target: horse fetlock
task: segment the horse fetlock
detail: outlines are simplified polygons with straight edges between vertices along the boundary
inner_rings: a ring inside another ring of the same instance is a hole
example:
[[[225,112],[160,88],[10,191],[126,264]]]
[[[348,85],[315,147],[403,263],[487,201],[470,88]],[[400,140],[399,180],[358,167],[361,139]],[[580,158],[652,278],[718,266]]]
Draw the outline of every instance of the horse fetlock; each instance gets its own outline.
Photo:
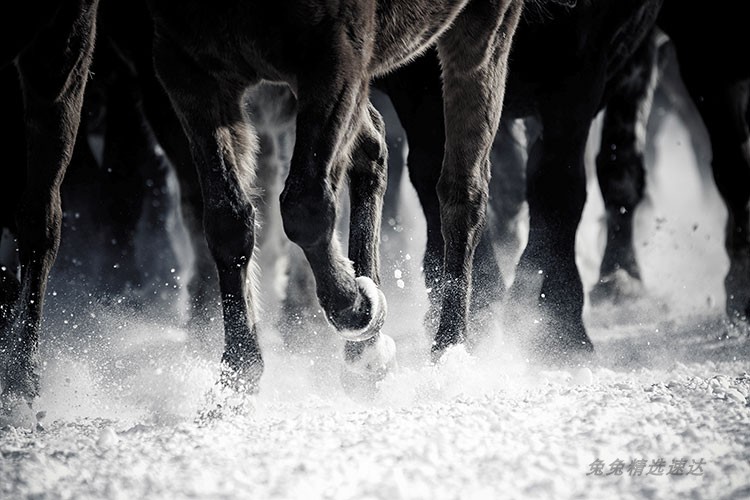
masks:
[[[541,363],[557,365],[571,365],[579,362],[593,353],[593,345],[579,316],[567,318],[552,314],[544,314],[541,319],[534,325],[537,327],[530,337],[530,355]]]
[[[281,213],[284,230],[288,238],[299,246],[304,249],[319,247],[331,240],[336,220],[336,210],[331,198],[323,196],[309,202],[305,202],[304,198],[311,199],[309,195],[303,198],[282,195],[281,206]]]
[[[336,328],[340,336],[346,340],[358,342],[368,340],[377,334],[383,326],[387,313],[387,303],[383,293],[369,277],[362,276],[355,279],[361,299],[351,307],[333,312],[327,312],[328,319]],[[361,328],[352,325],[363,325]]]
[[[746,252],[730,252],[730,268],[725,278],[726,302],[726,309],[729,317],[744,320],[750,319],[750,258]]]
[[[431,351],[430,353],[432,362],[437,363],[447,349],[453,346],[465,343],[465,328],[450,328],[446,321],[441,321],[437,332],[431,346]]]
[[[8,337],[2,337],[0,341],[0,399],[4,400],[21,398],[29,404],[39,395],[40,388],[39,369],[39,361],[36,353],[29,352],[25,349],[17,347],[6,341]]]
[[[644,287],[642,282],[638,273],[633,273],[626,269],[621,268],[600,278],[599,282],[594,286],[588,296],[594,304],[609,302],[616,304],[635,300],[644,295]]]

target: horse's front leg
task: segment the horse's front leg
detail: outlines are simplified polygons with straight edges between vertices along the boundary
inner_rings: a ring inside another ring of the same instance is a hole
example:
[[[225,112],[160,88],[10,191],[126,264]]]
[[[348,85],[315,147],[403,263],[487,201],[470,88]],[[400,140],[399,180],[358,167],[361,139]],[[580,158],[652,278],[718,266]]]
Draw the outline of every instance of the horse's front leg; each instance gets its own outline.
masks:
[[[387,183],[387,159],[388,153],[385,137],[385,128],[382,118],[371,103],[361,116],[360,129],[351,155],[351,164],[348,170],[351,206],[349,248],[349,258],[353,262],[356,277],[369,277],[375,284],[380,285],[379,268],[379,253],[381,220],[384,196]],[[349,375],[353,373],[355,379],[364,377],[366,383],[382,379],[395,362],[395,345],[392,339],[381,331],[364,342],[347,342],[345,349],[345,362],[349,372],[344,374],[345,387]]]
[[[340,154],[350,145],[358,132],[359,118],[367,98],[368,82],[361,79],[363,69],[355,67],[358,63],[350,59],[346,65],[332,55],[330,65],[321,65],[318,72],[301,76],[298,88],[298,110],[295,145],[288,178],[280,198],[284,229],[289,238],[303,250],[315,277],[317,295],[328,319],[344,339],[352,341],[363,341],[376,336],[385,319],[386,309],[385,298],[373,280],[377,276],[357,276],[350,261],[343,255],[335,233],[337,214],[337,189],[345,172],[341,168]]]
[[[32,44],[18,56],[17,66],[22,82],[27,130],[27,187],[17,214],[18,238],[22,279],[12,321],[5,331],[0,332],[0,390],[4,401],[23,398],[30,402],[39,393],[38,340],[47,280],[59,246],[62,217],[60,187],[72,154],[78,128],[85,87],[93,51],[98,0],[81,0],[64,3],[53,24],[43,30]]]
[[[433,357],[439,357],[446,348],[464,340],[467,325],[468,309],[471,292],[471,277],[473,256],[483,228],[488,200],[490,171],[489,166],[490,149],[498,127],[504,94],[508,55],[522,5],[521,1],[511,0],[506,2],[472,2],[462,13],[448,32],[440,40],[438,47],[443,70],[446,148],[441,175],[437,185],[443,234],[445,245],[443,275],[440,285],[442,294],[442,307],[439,326],[432,348]]]
[[[223,356],[222,382],[233,387],[255,391],[263,370],[263,362],[258,342],[251,262],[255,240],[255,211],[250,198],[254,177],[256,137],[247,120],[242,101],[244,89],[250,82],[224,82],[199,67],[179,46],[160,38],[155,45],[154,53],[157,72],[167,91],[189,139],[193,158],[199,174],[204,210],[203,216],[206,239],[217,268],[223,312],[225,341]]]

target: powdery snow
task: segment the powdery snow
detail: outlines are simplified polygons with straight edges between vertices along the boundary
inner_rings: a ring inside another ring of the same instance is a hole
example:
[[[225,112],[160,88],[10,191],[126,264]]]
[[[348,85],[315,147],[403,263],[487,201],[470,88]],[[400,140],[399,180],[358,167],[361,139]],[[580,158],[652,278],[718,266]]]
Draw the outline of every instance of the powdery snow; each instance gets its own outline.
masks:
[[[397,343],[399,368],[383,381],[374,400],[351,398],[340,387],[341,342],[333,338],[322,356],[286,353],[268,328],[262,340],[267,368],[258,397],[221,393],[214,384],[221,347],[221,327],[215,324],[206,339],[194,339],[182,330],[134,314],[92,305],[86,314],[63,312],[63,297],[51,297],[43,349],[42,394],[34,408],[45,412],[35,429],[13,426],[0,431],[0,498],[250,498],[297,499],[694,498],[750,498],[750,349],[746,335],[718,339],[725,330],[718,318],[723,307],[722,279],[727,267],[722,251],[723,213],[714,193],[689,183],[690,190],[661,185],[653,175],[650,193],[668,191],[701,200],[694,203],[656,196],[638,213],[640,251],[649,296],[627,307],[586,309],[586,318],[598,355],[589,365],[565,370],[534,366],[519,355],[498,329],[475,355],[454,347],[437,366],[426,363],[429,343],[420,324],[427,300],[417,262],[423,247],[423,226],[409,192],[404,225],[412,230],[392,235],[391,245],[404,244],[400,254],[389,254],[383,270],[390,314],[385,327]],[[600,201],[592,190],[579,237],[581,271],[589,288],[601,255]],[[641,475],[634,475],[635,460],[646,460]],[[699,217],[699,230],[690,230]]]
[[[47,409],[43,430],[10,429],[1,433],[0,497],[107,498],[483,498],[673,498],[678,495],[695,498],[741,497],[750,494],[749,377],[746,340],[719,340],[695,330],[675,329],[671,334],[693,344],[691,355],[667,356],[663,345],[655,348],[666,355],[639,369],[616,366],[625,354],[614,340],[598,339],[604,366],[566,371],[543,371],[509,355],[476,358],[457,348],[438,365],[408,364],[383,382],[379,396],[372,402],[353,401],[340,390],[333,361],[311,365],[303,359],[272,354],[260,397],[216,396],[208,402],[202,391],[213,391],[214,374],[203,359],[182,349],[166,351],[128,373],[116,371],[97,388],[97,383],[70,385],[85,368],[65,357],[50,363],[44,379],[45,392],[37,407]],[[703,464],[690,475],[665,474],[683,457],[688,465]],[[627,467],[635,458],[649,461],[641,476],[630,476]],[[648,349],[641,341],[646,336],[630,338],[633,351]],[[667,463],[658,476],[650,465],[661,458]],[[596,460],[604,461],[603,475],[591,475]],[[621,475],[610,474],[618,459],[626,464]],[[206,410],[215,410],[218,400],[224,409],[207,416]],[[107,370],[105,366],[87,365],[92,372]],[[129,389],[118,390],[118,381]]]

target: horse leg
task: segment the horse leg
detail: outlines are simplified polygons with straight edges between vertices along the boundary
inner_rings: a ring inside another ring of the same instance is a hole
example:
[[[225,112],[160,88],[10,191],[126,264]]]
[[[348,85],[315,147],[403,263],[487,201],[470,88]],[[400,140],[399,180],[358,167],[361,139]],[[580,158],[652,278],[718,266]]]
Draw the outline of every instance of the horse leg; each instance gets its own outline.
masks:
[[[691,86],[692,81],[685,79],[692,96],[701,96],[696,102],[709,134],[713,153],[712,166],[717,187],[727,207],[728,215],[725,243],[730,265],[725,281],[726,299],[726,312],[731,322],[747,324],[750,319],[750,209],[747,205],[750,201],[750,129],[748,123],[748,108],[750,100],[750,83],[745,81],[729,85],[712,86],[708,85],[697,91]]]
[[[142,286],[143,277],[135,258],[135,237],[145,197],[146,183],[141,171],[144,164],[150,164],[153,146],[147,139],[150,133],[140,112],[135,80],[129,70],[110,46],[100,44],[97,51],[96,69],[110,77],[106,89],[106,122],[102,160],[102,186],[100,194],[100,206],[105,209],[107,221],[102,228],[104,245],[109,249],[101,277],[104,292],[114,297],[121,295],[127,290],[137,290]]]
[[[444,155],[445,131],[441,75],[439,62],[436,51],[430,50],[416,61],[381,79],[378,83],[389,96],[405,132],[408,146],[407,165],[410,181],[416,191],[426,222],[427,236],[423,264],[424,279],[429,301],[429,309],[423,319],[430,339],[434,339],[438,327],[441,299],[439,292],[439,282],[442,277],[444,242],[441,230],[440,207],[436,188],[439,178]]]
[[[18,297],[20,290],[17,274],[18,266],[17,259],[15,238],[12,232],[6,228],[0,227],[0,332],[4,331],[12,317],[13,307]]]
[[[382,117],[386,125],[386,143],[388,151],[388,176],[386,192],[384,196],[382,220],[383,224],[382,239],[394,253],[398,254],[399,248],[403,248],[405,235],[402,231],[401,200],[401,182],[406,163],[406,139],[405,132],[402,128],[395,109],[389,97],[381,91],[376,89],[370,95],[371,101]]]
[[[354,263],[355,276],[368,276],[378,285],[380,284],[379,267],[380,227],[384,195],[387,184],[387,162],[388,150],[385,140],[385,126],[382,118],[373,105],[369,104],[366,112],[362,114],[360,129],[351,157],[351,165],[348,171],[351,210],[350,214],[349,259]],[[366,380],[375,381],[382,379],[395,362],[395,345],[393,339],[380,331],[374,336],[362,342],[346,342],[344,352],[344,356],[346,371],[344,377],[345,386],[351,375],[364,376]]]
[[[547,96],[540,104],[543,133],[530,148],[527,172],[527,199],[529,206],[529,233],[528,242],[519,262],[513,284],[510,289],[508,314],[509,330],[530,335],[531,346],[537,356],[557,359],[593,349],[582,321],[584,298],[583,287],[575,261],[575,243],[577,230],[586,197],[584,154],[591,118],[596,110],[587,105],[598,100],[590,98],[596,91],[587,94],[580,87]],[[572,108],[561,103],[575,104]]]
[[[206,240],[204,229],[204,204],[197,169],[190,154],[190,147],[171,105],[161,89],[144,90],[144,109],[159,143],[164,150],[175,172],[179,187],[179,203],[182,219],[192,252],[192,265],[187,277],[186,289],[188,298],[187,325],[193,332],[203,334],[208,326],[220,315],[221,303],[216,266]]]
[[[498,264],[502,276],[510,282],[523,246],[520,230],[522,219],[527,216],[525,208],[526,196],[527,133],[525,124],[518,120],[501,119],[499,129],[494,141],[491,153],[492,176],[490,180],[490,191],[488,220],[490,224],[493,244],[500,249],[503,257]]]
[[[129,7],[114,11],[115,19],[130,14],[136,16],[129,21],[140,27],[137,36],[133,36],[133,30],[116,31],[115,45],[131,56],[131,61],[136,70],[142,97],[143,112],[158,143],[164,151],[175,173],[179,187],[181,217],[192,252],[192,265],[185,282],[188,297],[187,326],[195,332],[202,333],[219,316],[221,305],[216,267],[207,244],[203,226],[203,202],[197,169],[192,158],[189,143],[167,94],[156,76],[152,61],[153,53],[151,37],[143,37],[141,31],[149,33],[153,30],[147,12],[140,13]]]
[[[64,2],[53,23],[41,32],[32,44],[19,55],[16,64],[21,78],[27,127],[27,187],[17,213],[18,239],[21,268],[21,287],[12,322],[0,337],[0,378],[3,382],[2,395],[12,398],[23,398],[30,402],[39,393],[38,342],[47,280],[59,246],[62,216],[60,188],[75,142],[88,72],[93,51],[98,0],[82,0],[75,2]]]
[[[347,149],[346,139],[355,139],[367,98],[368,82],[361,79],[364,70],[351,60],[338,55],[342,48],[324,46],[320,50],[331,51],[330,64],[322,65],[319,70],[300,78],[298,86],[298,109],[295,145],[288,176],[280,198],[283,224],[287,236],[303,250],[315,277],[317,296],[328,319],[344,339],[352,341],[363,341],[375,336],[385,320],[386,309],[385,298],[374,282],[377,276],[357,276],[350,262],[343,255],[334,233],[337,217],[337,189],[345,173],[341,168],[348,163],[340,161]]]
[[[646,138],[645,133],[652,105],[657,73],[657,49],[654,36],[649,36],[633,55],[624,69],[608,102],[604,115],[600,151],[596,158],[597,176],[605,206],[607,225],[607,241],[600,268],[599,281],[591,291],[591,299],[595,303],[607,300],[619,301],[639,294],[642,287],[639,267],[636,258],[633,237],[633,220],[635,209],[643,198],[645,185],[644,151]]]
[[[281,306],[278,317],[274,318],[285,348],[291,352],[312,354],[322,348],[328,352],[331,329],[319,304],[315,291],[315,280],[303,252],[290,242],[283,230],[279,202],[284,180],[288,173],[295,135],[296,99],[288,85],[270,84],[266,83],[255,87],[246,97],[247,110],[259,136],[258,173],[257,183],[260,193],[260,213],[263,222],[258,236],[259,262],[263,270],[262,283],[266,305],[278,298]]]
[[[17,167],[26,163],[23,107],[21,91],[16,70],[12,65],[0,71],[0,96],[2,96],[4,113],[3,115],[4,131],[0,136],[0,148],[4,153],[4,163],[12,167],[5,167],[3,174],[3,181],[0,185],[0,338],[12,317],[13,307],[18,297],[19,290],[18,271],[19,267],[16,238],[17,232],[14,216],[15,211],[25,187],[25,169]]]
[[[160,38],[154,44],[154,60],[157,73],[168,93],[190,142],[194,162],[198,170],[204,205],[203,217],[207,242],[217,268],[223,311],[225,341],[221,379],[224,384],[255,391],[263,371],[263,361],[258,342],[251,262],[255,240],[255,210],[251,202],[250,191],[254,175],[256,138],[247,120],[243,105],[243,89],[252,82],[222,82],[200,68],[180,47]]]
[[[467,325],[469,302],[471,295],[471,275],[474,252],[482,232],[487,206],[490,174],[489,153],[499,123],[504,94],[508,55],[523,3],[512,0],[501,4],[470,3],[438,43],[438,50],[443,73],[446,147],[442,169],[437,186],[443,235],[445,245],[443,275],[441,280],[442,304],[439,327],[432,347],[433,358],[439,358],[446,348],[464,340]]]

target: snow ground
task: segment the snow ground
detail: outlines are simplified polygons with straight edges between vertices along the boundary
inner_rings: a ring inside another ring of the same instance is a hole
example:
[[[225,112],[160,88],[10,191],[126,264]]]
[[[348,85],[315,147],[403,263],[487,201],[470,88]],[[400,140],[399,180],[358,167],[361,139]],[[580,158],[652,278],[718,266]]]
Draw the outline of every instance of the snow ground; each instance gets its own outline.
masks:
[[[651,199],[638,213],[638,247],[649,296],[625,308],[586,308],[586,319],[598,356],[588,367],[556,371],[528,364],[496,331],[495,342],[474,356],[455,348],[436,367],[425,362],[428,343],[420,326],[426,300],[419,271],[424,229],[411,195],[406,197],[404,232],[390,234],[391,243],[405,249],[384,265],[383,275],[391,312],[385,328],[397,341],[399,369],[387,377],[374,400],[353,400],[342,391],[339,377],[340,342],[331,339],[331,350],[317,357],[284,353],[272,331],[263,336],[267,368],[258,397],[218,394],[214,385],[221,344],[218,324],[207,341],[193,339],[169,322],[98,305],[70,309],[62,294],[50,298],[43,350],[42,394],[35,409],[47,412],[37,429],[11,427],[0,431],[0,498],[482,499],[507,498],[750,498],[750,348],[747,337],[718,338],[723,329],[718,318],[723,307],[722,279],[728,265],[722,249],[721,233],[726,215],[713,188],[704,188],[686,145],[686,134],[675,121],[660,139],[670,158],[649,176]],[[580,267],[587,288],[592,285],[602,248],[601,201],[592,189],[579,236]],[[640,476],[628,472],[632,459],[648,461]],[[682,475],[676,474],[681,459],[687,459]],[[590,474],[598,462],[603,474]]]

